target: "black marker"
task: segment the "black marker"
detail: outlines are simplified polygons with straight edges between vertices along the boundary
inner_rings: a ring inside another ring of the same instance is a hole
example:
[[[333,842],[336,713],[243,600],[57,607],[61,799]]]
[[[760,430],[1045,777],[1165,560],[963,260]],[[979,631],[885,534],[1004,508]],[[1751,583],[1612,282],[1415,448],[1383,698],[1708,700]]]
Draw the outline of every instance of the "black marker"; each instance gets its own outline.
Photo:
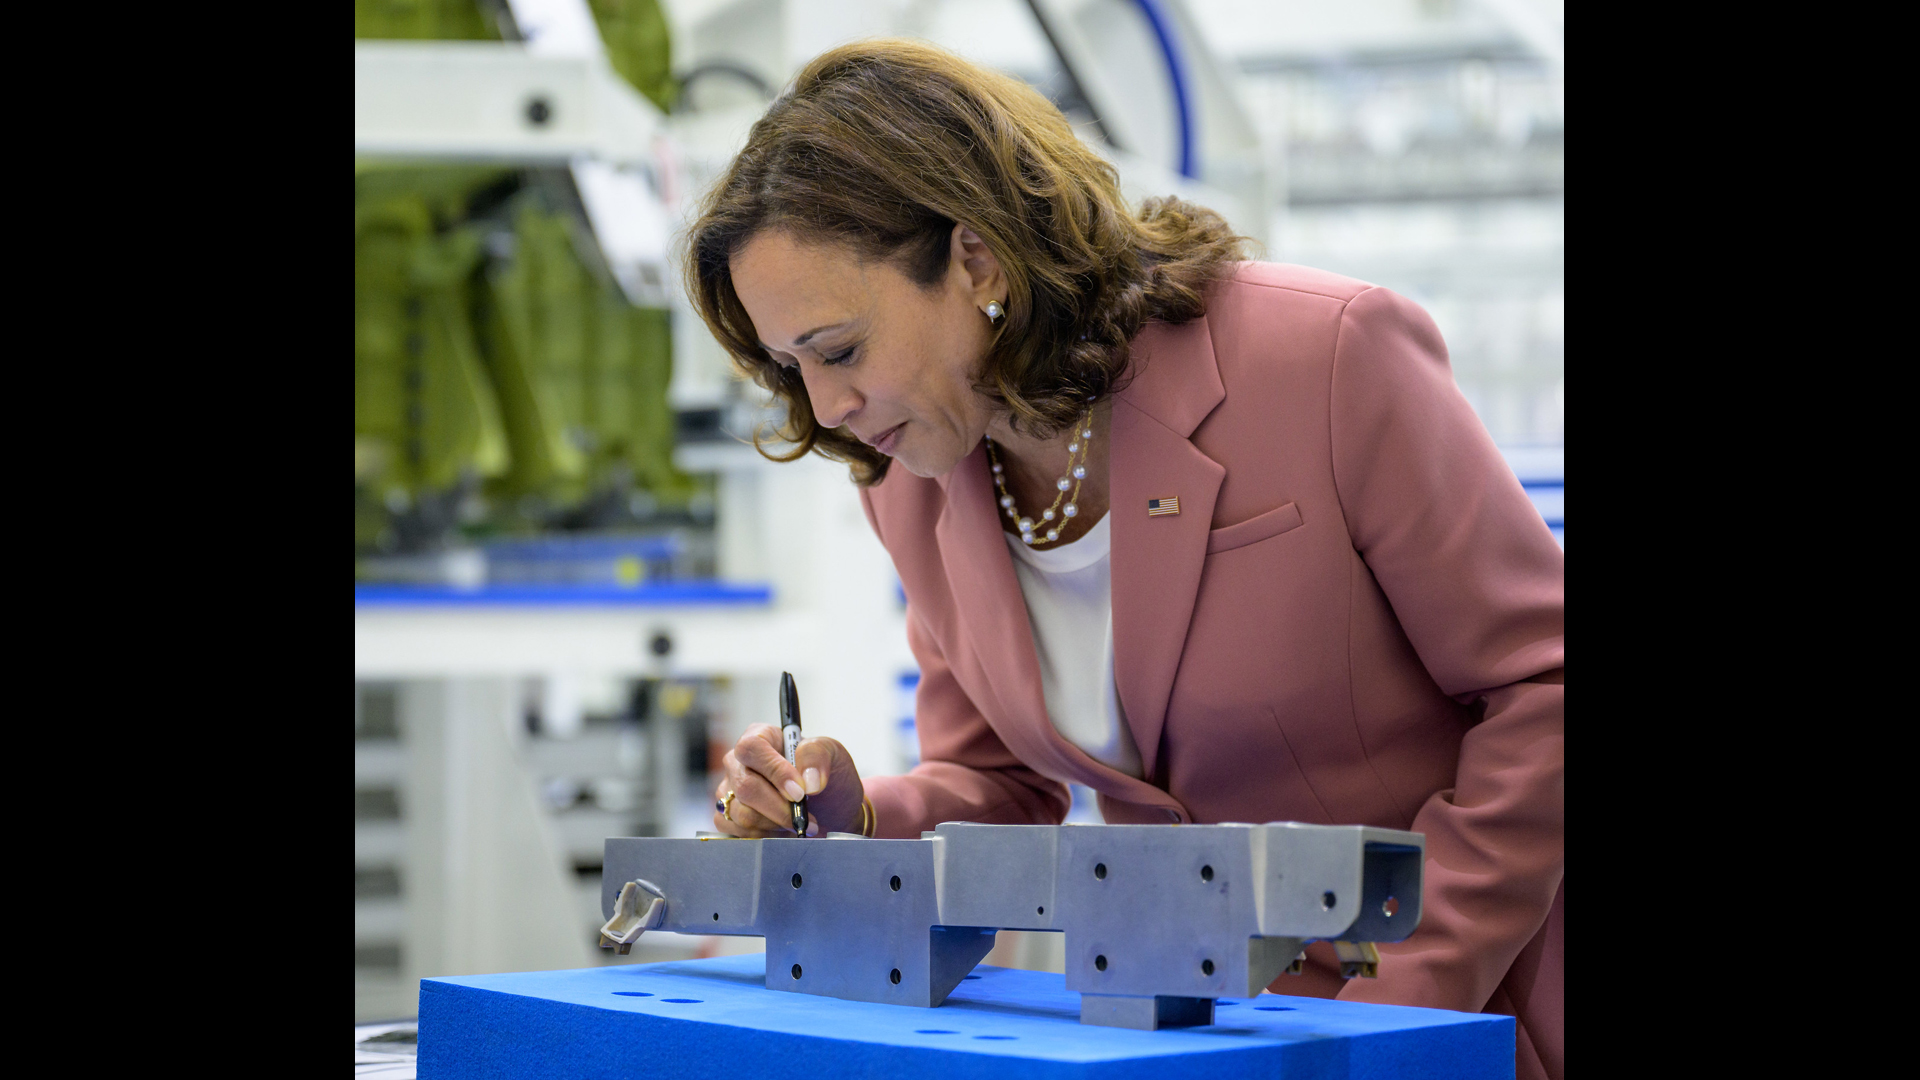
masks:
[[[796,750],[801,739],[801,713],[794,679],[790,673],[783,672],[780,689],[780,708],[782,732],[786,757],[790,764],[795,763]],[[804,794],[799,801],[790,804],[792,813],[792,826],[797,835],[805,836],[807,819],[806,800]]]

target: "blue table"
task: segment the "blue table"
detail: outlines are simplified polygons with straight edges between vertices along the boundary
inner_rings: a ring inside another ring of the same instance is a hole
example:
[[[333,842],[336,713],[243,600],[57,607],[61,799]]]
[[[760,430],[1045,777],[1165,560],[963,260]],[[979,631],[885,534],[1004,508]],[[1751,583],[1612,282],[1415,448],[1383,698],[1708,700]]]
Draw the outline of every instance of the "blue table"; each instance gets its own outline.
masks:
[[[928,1077],[997,1080],[1081,1077],[1175,1080],[1240,1076],[1398,1080],[1513,1077],[1515,1030],[1511,1017],[1273,995],[1219,1002],[1213,1026],[1149,1032],[1081,1025],[1078,995],[1065,990],[1063,975],[979,966],[938,1009],[860,1003],[765,988],[763,953],[703,960],[571,970],[424,979],[419,1004],[419,1077],[424,1078],[552,1077],[723,1080],[847,1080],[858,1077]]]

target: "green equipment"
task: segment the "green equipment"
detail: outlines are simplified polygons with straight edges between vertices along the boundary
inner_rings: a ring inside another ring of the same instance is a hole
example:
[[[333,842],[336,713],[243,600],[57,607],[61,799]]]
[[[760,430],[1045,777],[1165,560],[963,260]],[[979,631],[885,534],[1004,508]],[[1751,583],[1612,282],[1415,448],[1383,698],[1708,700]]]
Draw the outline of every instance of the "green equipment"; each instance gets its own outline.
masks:
[[[469,534],[533,531],[559,521],[591,524],[583,505],[626,504],[627,492],[644,491],[654,506],[686,506],[697,485],[672,465],[674,417],[665,397],[671,374],[671,338],[666,310],[636,308],[622,295],[600,256],[566,169],[355,160],[355,414],[357,554],[445,545],[458,527]],[[655,0],[595,0],[591,5],[614,69],[664,109],[673,96],[666,23]],[[498,40],[501,8],[469,0],[356,0],[356,38]]]

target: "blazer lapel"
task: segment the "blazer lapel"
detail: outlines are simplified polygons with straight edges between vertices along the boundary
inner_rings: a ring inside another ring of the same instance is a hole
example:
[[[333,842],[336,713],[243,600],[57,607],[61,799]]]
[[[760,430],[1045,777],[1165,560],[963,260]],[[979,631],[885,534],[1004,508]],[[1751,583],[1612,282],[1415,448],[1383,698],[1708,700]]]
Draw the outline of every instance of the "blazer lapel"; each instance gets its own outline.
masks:
[[[1030,622],[1002,530],[983,445],[946,476],[946,503],[934,531],[957,607],[957,620],[989,685],[980,689],[997,707],[983,711],[1011,752],[1044,775],[1081,783],[1132,803],[1186,812],[1169,794],[1152,785],[1167,706],[1197,595],[1214,506],[1226,469],[1194,447],[1188,437],[1224,397],[1204,317],[1179,326],[1152,324],[1137,337],[1132,348],[1132,381],[1116,398],[1111,427],[1112,600],[1117,688],[1148,779],[1138,781],[1094,761],[1059,735],[1048,718]],[[1147,517],[1147,500],[1178,497],[1179,514]]]
[[[1195,604],[1215,504],[1226,470],[1191,444],[1190,435],[1224,397],[1204,317],[1179,326],[1152,325],[1137,337],[1133,350],[1136,375],[1114,404],[1111,434],[1112,596],[1116,684],[1149,781],[1155,776],[1165,715]],[[1148,517],[1148,500],[1178,498],[1179,513]]]
[[[1136,805],[1164,807],[1189,817],[1187,810],[1167,793],[1097,762],[1059,735],[1048,716],[1028,612],[999,521],[996,498],[982,447],[948,474],[946,505],[934,529],[954,597],[963,599],[955,608],[958,621],[988,685],[966,688],[1010,752],[1042,775],[1064,782],[1075,782]],[[1116,618],[1116,651],[1119,637]]]
[[[1036,724],[1051,731],[1028,614],[999,524],[999,511],[986,463],[984,443],[949,474],[946,504],[934,529],[953,597],[958,598],[957,619],[989,680],[988,690],[998,703],[997,718],[1004,718],[1013,729]]]

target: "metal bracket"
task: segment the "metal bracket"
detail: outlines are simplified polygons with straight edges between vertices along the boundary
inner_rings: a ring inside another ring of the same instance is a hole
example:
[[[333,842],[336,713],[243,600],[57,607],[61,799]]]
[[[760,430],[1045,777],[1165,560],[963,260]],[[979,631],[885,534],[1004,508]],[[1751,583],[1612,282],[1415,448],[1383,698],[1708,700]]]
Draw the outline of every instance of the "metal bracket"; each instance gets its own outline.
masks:
[[[615,904],[615,912],[601,928],[599,942],[601,948],[615,948],[620,955],[629,954],[633,943],[648,929],[659,929],[666,920],[668,901],[659,888],[644,880],[635,879],[625,882]]]
[[[1335,941],[1345,975],[1372,977],[1380,960],[1370,942],[1404,940],[1419,924],[1424,838],[1416,833],[1361,827],[1290,824],[1010,826],[947,823],[915,840],[609,838],[604,857],[603,909],[614,912],[602,935],[631,941],[643,926],[685,933],[765,936],[767,987],[871,1002],[936,1007],[991,948],[999,928],[1066,933],[1066,987],[1082,995],[1082,1023],[1150,1029],[1210,1023],[1214,998],[1255,996],[1282,973],[1299,973],[1306,943]],[[642,906],[638,886],[647,885],[659,903]]]

